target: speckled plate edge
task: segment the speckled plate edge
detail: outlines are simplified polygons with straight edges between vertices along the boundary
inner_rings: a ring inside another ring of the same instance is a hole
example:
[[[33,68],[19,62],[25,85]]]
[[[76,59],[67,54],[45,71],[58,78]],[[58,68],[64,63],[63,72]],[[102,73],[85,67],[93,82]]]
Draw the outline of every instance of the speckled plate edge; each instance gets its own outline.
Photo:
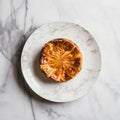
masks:
[[[23,50],[21,56],[21,67],[23,75],[25,79],[25,80],[30,88],[39,96],[50,101],[57,102],[66,102],[75,100],[81,97],[86,94],[89,90],[88,90],[79,96],[78,94],[78,97],[72,98],[74,99],[62,100],[61,101],[59,100],[50,99],[48,98],[40,95],[40,94],[36,88],[32,86],[31,82],[27,79],[24,71],[23,62],[23,58],[22,60],[23,56],[23,52],[25,48],[26,44],[28,44],[28,41],[31,36],[39,29],[41,28],[39,28],[33,32],[28,39],[25,44],[23,48]],[[96,81],[98,77],[101,70],[101,66],[102,62],[100,50],[98,45],[95,39],[92,37],[93,38],[95,43],[96,43],[97,47],[100,57],[100,61],[99,65],[100,63],[100,68],[96,77],[96,80],[94,82]],[[42,25],[47,25],[57,23],[59,24],[60,23],[73,24],[77,26],[81,27],[81,29],[82,29],[88,33],[88,34],[92,36],[88,31],[79,25],[77,24],[66,22],[54,22],[52,23],[44,24]],[[92,86],[92,85],[88,88],[90,89]]]

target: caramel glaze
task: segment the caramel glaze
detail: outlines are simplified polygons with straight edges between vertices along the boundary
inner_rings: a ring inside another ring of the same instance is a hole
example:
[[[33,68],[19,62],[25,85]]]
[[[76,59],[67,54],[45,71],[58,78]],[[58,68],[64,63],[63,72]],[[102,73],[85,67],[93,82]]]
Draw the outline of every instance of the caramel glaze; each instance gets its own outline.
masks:
[[[45,44],[45,45],[42,50],[40,54],[40,68],[47,76],[49,78],[53,79],[54,81],[63,82],[67,81],[71,79],[79,73],[82,67],[82,52],[81,54],[80,50],[76,44],[69,40],[65,38],[60,38],[52,40]]]

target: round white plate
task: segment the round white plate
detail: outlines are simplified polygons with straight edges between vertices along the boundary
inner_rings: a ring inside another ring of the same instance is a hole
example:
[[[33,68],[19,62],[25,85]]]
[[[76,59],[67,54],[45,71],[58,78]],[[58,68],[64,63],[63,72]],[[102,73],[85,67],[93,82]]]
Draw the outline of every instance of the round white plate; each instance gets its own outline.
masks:
[[[78,25],[73,23],[63,22],[52,22],[54,23],[50,23],[42,25],[36,30],[34,31],[28,39],[23,49],[21,59],[21,66],[24,77],[27,83],[32,90],[41,97],[48,100],[56,102],[65,102],[72,101],[81,97],[88,92],[91,87],[95,82],[100,72],[101,66],[101,56],[99,48],[95,40],[87,30]],[[82,70],[71,80],[70,81],[61,83],[53,82],[47,78],[44,74],[40,72],[39,67],[39,58],[41,49],[44,45],[46,43],[51,40],[57,38],[66,38],[70,40],[71,40],[78,45],[83,55],[83,61]]]

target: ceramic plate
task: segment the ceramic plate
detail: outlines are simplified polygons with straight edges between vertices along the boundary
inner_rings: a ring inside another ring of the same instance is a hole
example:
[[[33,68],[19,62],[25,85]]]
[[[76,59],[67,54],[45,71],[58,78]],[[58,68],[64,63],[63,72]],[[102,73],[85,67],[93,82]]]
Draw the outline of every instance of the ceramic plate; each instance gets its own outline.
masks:
[[[54,23],[50,23],[42,25],[36,30],[34,31],[28,39],[23,49],[21,59],[21,66],[24,77],[27,83],[32,90],[41,97],[48,100],[56,102],[66,102],[75,100],[81,97],[87,93],[91,87],[95,82],[100,72],[101,66],[101,57],[99,48],[95,40],[90,33],[79,25],[73,23],[61,22],[52,22]],[[43,46],[49,41],[56,38],[66,38],[70,40],[71,40],[78,45],[83,55],[83,62],[82,69],[73,79],[66,82],[60,83],[54,82],[48,79],[44,74],[45,73],[40,72],[39,65],[39,60],[40,52]]]

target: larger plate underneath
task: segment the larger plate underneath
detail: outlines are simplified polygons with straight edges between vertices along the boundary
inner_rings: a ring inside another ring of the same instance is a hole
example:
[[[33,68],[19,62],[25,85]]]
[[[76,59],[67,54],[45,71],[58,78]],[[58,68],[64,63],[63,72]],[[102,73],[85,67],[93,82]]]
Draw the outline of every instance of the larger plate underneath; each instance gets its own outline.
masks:
[[[24,77],[27,83],[32,90],[41,97],[48,100],[56,102],[66,102],[75,100],[81,97],[87,93],[91,87],[95,82],[100,72],[101,66],[101,56],[99,48],[95,40],[90,33],[79,25],[73,23],[61,22],[52,22],[54,23],[50,23],[42,25],[36,30],[34,31],[28,39],[24,46],[21,57],[21,66]],[[77,76],[76,76],[71,80],[67,82],[60,83],[52,82],[39,70],[39,58],[40,52],[45,43],[56,38],[66,38],[70,40],[71,40],[78,45],[83,55],[83,62],[82,69]]]

